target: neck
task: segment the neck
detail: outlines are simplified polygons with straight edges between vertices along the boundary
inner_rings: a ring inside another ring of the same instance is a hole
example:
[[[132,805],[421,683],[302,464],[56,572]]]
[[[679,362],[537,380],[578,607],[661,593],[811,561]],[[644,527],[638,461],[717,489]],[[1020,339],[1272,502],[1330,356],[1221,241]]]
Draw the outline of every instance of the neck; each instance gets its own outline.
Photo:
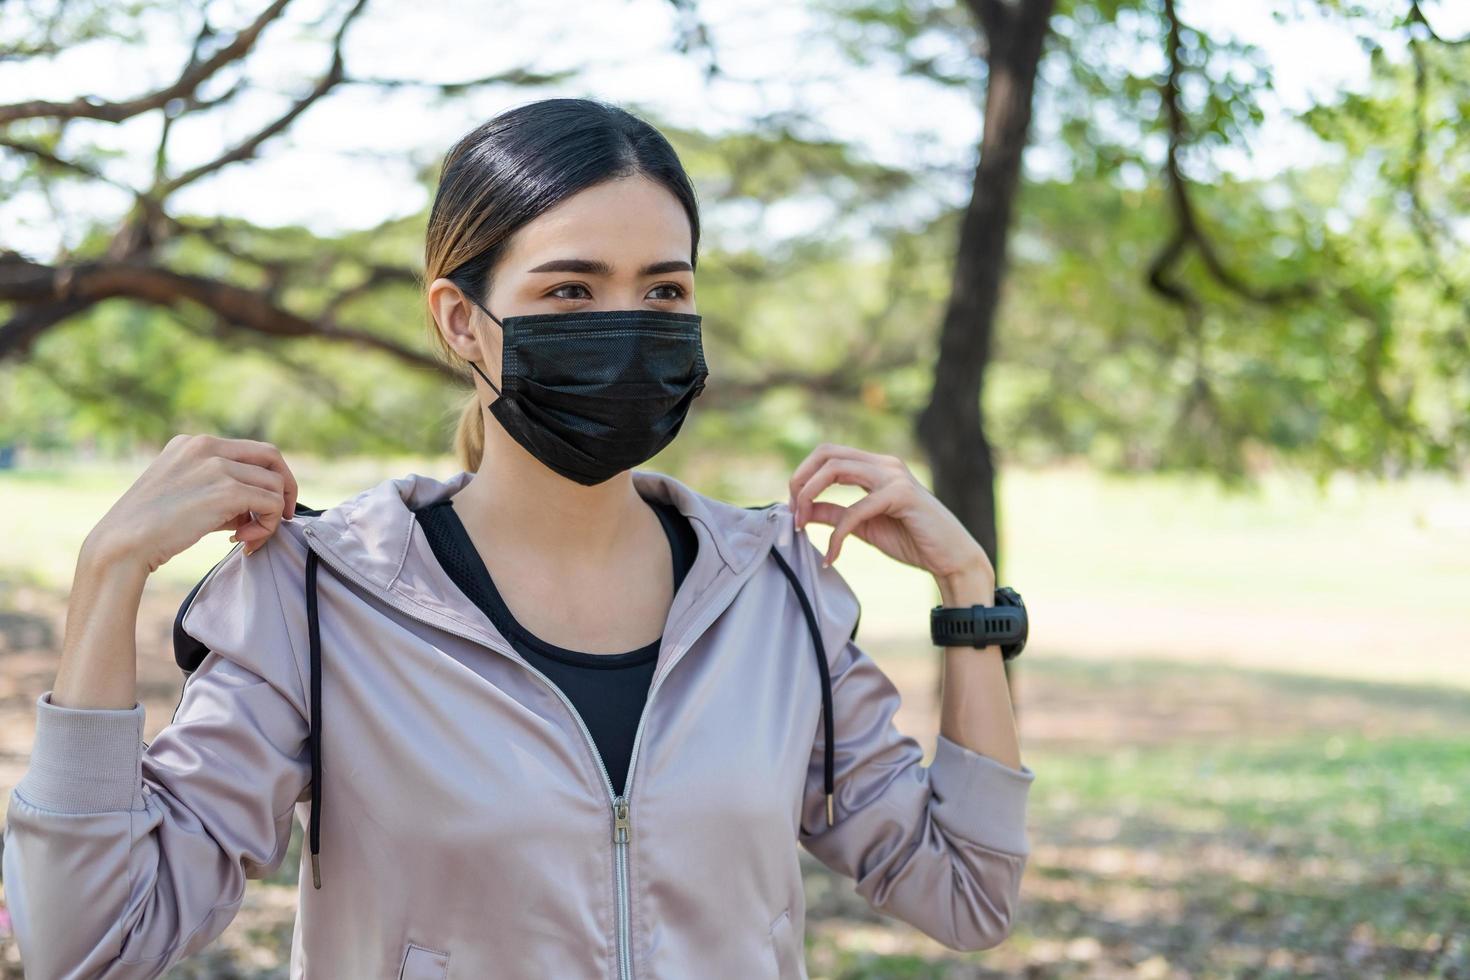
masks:
[[[513,441],[493,419],[487,427],[485,449],[475,476],[454,496],[454,508],[466,525],[481,530],[488,540],[500,542],[518,554],[540,554],[554,564],[600,564],[614,562],[630,536],[648,516],[648,508],[636,490],[631,471],[625,471],[597,485],[586,487],[551,470]]]

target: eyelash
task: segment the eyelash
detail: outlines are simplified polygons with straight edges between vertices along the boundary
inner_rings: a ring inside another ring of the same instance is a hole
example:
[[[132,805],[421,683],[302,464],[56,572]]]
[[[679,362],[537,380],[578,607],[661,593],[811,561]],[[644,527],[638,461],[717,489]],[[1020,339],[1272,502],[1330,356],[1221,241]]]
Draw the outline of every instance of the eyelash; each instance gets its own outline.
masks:
[[[670,302],[685,298],[686,292],[683,287],[676,283],[665,283],[657,285],[654,289],[672,289],[676,291],[676,296],[661,300]],[[548,295],[561,299],[570,300],[582,297],[566,297],[556,295],[560,290],[572,288],[587,289],[583,284],[576,283],[562,285],[551,291]]]

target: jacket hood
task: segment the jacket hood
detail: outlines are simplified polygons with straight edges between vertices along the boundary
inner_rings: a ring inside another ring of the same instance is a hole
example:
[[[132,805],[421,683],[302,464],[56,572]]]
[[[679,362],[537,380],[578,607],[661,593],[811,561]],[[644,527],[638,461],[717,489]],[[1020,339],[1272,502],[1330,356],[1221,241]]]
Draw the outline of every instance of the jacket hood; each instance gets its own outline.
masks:
[[[412,552],[415,510],[456,494],[474,478],[474,472],[462,471],[444,479],[413,473],[387,479],[311,517],[313,543],[321,546],[376,585],[388,591],[409,591],[422,601],[437,605],[442,600],[403,572]],[[743,507],[706,496],[672,476],[651,470],[631,470],[635,487],[642,496],[672,503],[683,515],[702,526],[712,541],[722,563],[738,575],[766,551],[773,538],[776,503],[759,507]]]

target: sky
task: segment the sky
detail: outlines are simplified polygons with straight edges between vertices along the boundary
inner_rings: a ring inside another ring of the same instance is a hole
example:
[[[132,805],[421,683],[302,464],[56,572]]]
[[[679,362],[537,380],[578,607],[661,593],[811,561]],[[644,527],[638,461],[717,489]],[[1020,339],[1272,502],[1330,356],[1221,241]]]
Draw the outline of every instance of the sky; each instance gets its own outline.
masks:
[[[706,83],[699,60],[674,51],[678,15],[669,0],[591,0],[578,4],[574,22],[546,15],[565,6],[444,0],[431,4],[378,0],[350,29],[345,62],[355,75],[446,80],[480,77],[508,69],[580,69],[571,83],[533,89],[498,87],[438,106],[423,89],[348,86],[323,99],[248,164],[231,166],[175,197],[174,212],[241,215],[261,225],[302,225],[323,234],[372,226],[426,208],[426,192],[412,177],[414,169],[434,163],[464,132],[510,105],[554,95],[586,95],[648,109],[677,124],[709,131],[744,128],[762,115],[798,107],[822,126],[822,135],[859,144],[870,158],[894,166],[954,167],[956,181],[937,190],[949,207],[963,203],[982,119],[972,94],[901,77],[887,63],[858,68],[840,53],[805,4],[765,0],[700,0],[699,9],[729,80]],[[1275,72],[1276,92],[1264,98],[1268,123],[1249,149],[1224,161],[1237,172],[1265,175],[1319,152],[1290,114],[1343,88],[1362,87],[1368,59],[1349,33],[1317,18],[1278,23],[1272,0],[1185,0],[1180,17],[1215,37],[1230,34],[1261,47]],[[178,170],[208,159],[273,116],[327,66],[328,46],[304,29],[316,20],[335,25],[343,0],[298,0],[267,32],[245,67],[255,89],[229,110],[183,120],[170,136],[173,164]],[[176,75],[196,26],[176,11],[163,11],[140,26],[148,47],[102,42],[70,49],[51,62],[0,63],[0,102],[94,94],[115,100],[142,93]],[[110,188],[76,188],[48,201],[29,194],[0,202],[0,244],[46,261],[91,219],[120,212],[128,199]],[[157,112],[118,125],[83,122],[74,137],[116,149],[107,173],[145,185],[159,135]],[[1470,3],[1441,0],[1425,4],[1433,22],[1446,35],[1470,33]],[[826,216],[796,204],[758,217],[763,228],[777,235]],[[215,23],[238,28],[255,16],[259,3],[212,3]],[[1028,153],[1028,169],[1047,170],[1049,149],[1041,140]],[[15,18],[0,39],[11,40]]]

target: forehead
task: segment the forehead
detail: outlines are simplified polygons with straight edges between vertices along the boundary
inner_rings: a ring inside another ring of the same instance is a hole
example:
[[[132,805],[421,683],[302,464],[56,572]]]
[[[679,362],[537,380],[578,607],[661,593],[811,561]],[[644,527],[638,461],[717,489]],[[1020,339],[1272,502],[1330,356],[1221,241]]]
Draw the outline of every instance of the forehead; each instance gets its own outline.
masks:
[[[664,186],[639,174],[595,185],[575,193],[515,231],[505,255],[504,266],[509,273],[523,271],[540,261],[552,258],[597,258],[608,262],[620,274],[652,261],[690,258],[692,237],[689,219],[678,199]]]

